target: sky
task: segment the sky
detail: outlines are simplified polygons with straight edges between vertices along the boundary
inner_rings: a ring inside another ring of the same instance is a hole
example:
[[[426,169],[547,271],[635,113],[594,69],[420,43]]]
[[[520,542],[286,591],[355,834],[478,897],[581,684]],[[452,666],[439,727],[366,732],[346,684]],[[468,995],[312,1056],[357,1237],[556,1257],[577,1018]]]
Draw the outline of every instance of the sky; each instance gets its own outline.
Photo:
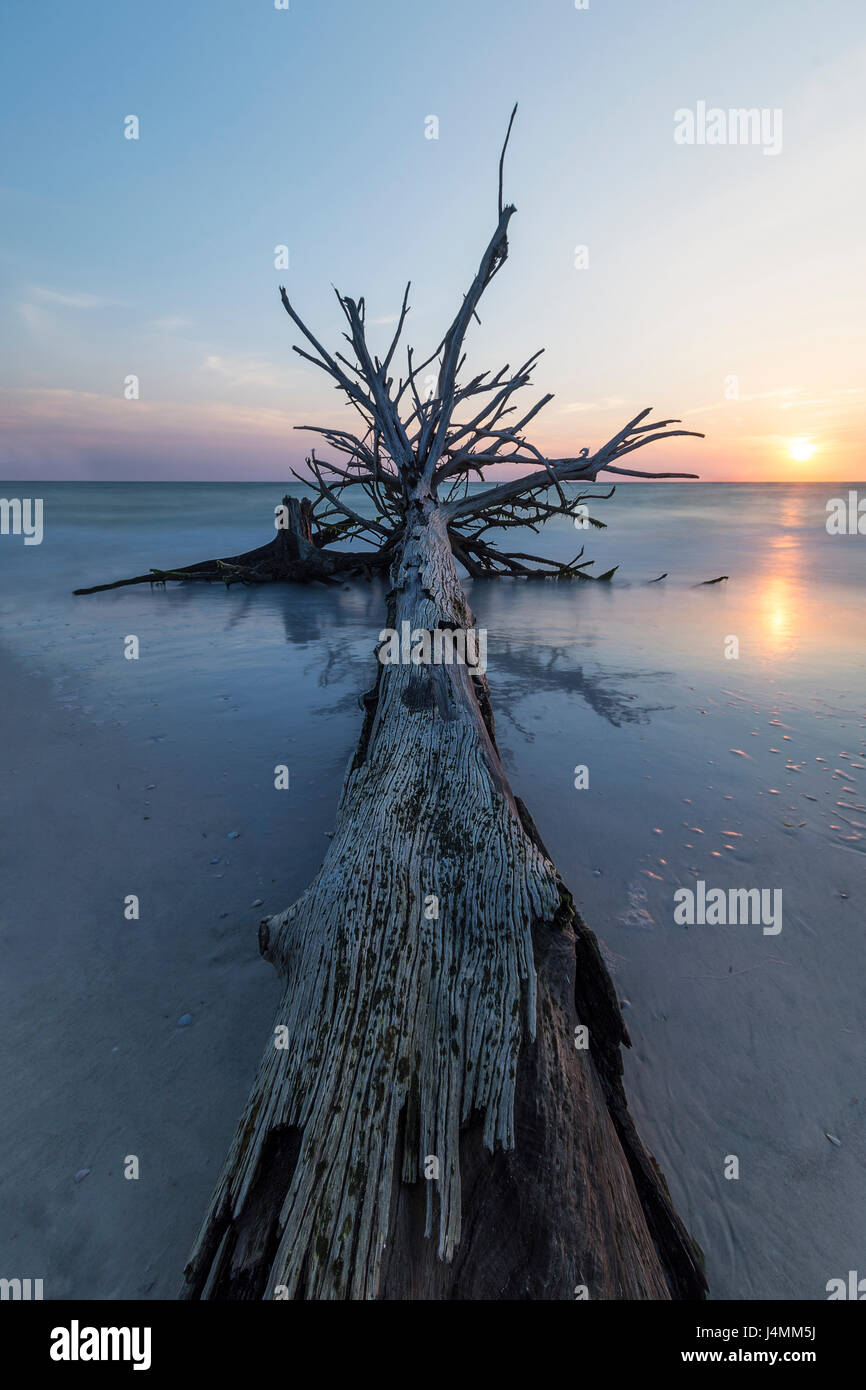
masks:
[[[326,377],[291,351],[299,336],[278,302],[280,282],[323,343],[336,347],[344,325],[331,287],[365,298],[373,342],[387,343],[407,280],[412,280],[407,340],[426,357],[453,316],[495,225],[498,154],[513,102],[520,101],[505,173],[505,197],[516,204],[507,263],[488,291],[468,341],[470,369],[516,365],[544,346],[531,391],[555,397],[533,424],[532,443],[554,457],[596,447],[646,405],[707,435],[649,447],[639,466],[698,473],[704,480],[866,479],[862,444],[866,414],[863,227],[866,220],[866,11],[861,0],[587,0],[366,0],[196,0],[81,0],[75,5],[6,0],[0,32],[0,97],[4,134],[0,164],[0,475],[7,479],[287,480],[316,441],[294,426],[347,423],[347,410]],[[730,110],[762,111],[764,125],[741,130]],[[288,269],[274,267],[278,246],[288,247]]]

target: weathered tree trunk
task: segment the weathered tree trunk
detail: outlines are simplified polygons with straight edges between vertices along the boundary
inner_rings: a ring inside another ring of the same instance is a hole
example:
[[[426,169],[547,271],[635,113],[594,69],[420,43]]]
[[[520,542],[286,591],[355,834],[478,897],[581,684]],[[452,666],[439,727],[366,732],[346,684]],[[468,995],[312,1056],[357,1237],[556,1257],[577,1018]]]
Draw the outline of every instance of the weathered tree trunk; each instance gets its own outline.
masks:
[[[483,671],[432,662],[421,650],[422,664],[380,664],[359,744],[344,781],[331,847],[312,885],[291,908],[261,924],[261,949],[286,982],[276,1026],[186,1272],[186,1295],[195,1298],[546,1298],[701,1298],[705,1292],[699,1254],[672,1209],[664,1180],[634,1131],[623,1093],[620,1047],[629,1039],[594,937],[579,917],[525,809],[509,789],[496,748],[488,687]],[[351,355],[328,352],[280,287],[281,303],[306,345],[293,351],[326,373],[352,408],[355,434],[337,425],[311,426],[341,461],[307,457],[317,499],[310,505],[285,500],[287,525],[270,544],[242,555],[120,581],[335,582],[351,573],[392,572],[388,625],[396,631],[469,630],[472,620],[456,570],[455,554],[473,576],[586,578],[583,549],[568,563],[495,546],[486,533],[537,527],[554,516],[597,523],[563,485],[592,483],[601,473],[642,477],[692,477],[624,468],[623,458],[655,442],[695,433],[643,410],[599,447],[550,460],[525,435],[550,393],[525,410],[512,400],[530,381],[538,351],[519,367],[463,377],[466,336],[485,291],[506,262],[513,205],[503,201],[503,168],[516,106],[500,154],[496,226],[469,287],[437,348],[421,360],[407,344],[405,376],[392,367],[410,307],[407,284],[393,337],[383,357],[368,342],[365,300],[337,293]],[[468,484],[502,462],[530,471],[476,492]],[[337,537],[377,547],[346,554],[327,548]]]
[[[329,851],[311,886],[292,907],[262,923],[260,946],[286,983],[274,1031],[186,1271],[185,1296],[193,1298],[410,1299],[571,1299],[582,1285],[592,1299],[702,1298],[705,1291],[697,1250],[672,1209],[663,1177],[635,1134],[622,1091],[620,1045],[629,1039],[594,937],[579,917],[524,808],[509,788],[496,748],[486,680],[463,665],[380,665],[357,749],[346,774]],[[456,571],[444,513],[429,496],[410,505],[389,595],[391,628],[469,628],[473,621]],[[589,1026],[589,1051],[574,1046],[577,1024]]]

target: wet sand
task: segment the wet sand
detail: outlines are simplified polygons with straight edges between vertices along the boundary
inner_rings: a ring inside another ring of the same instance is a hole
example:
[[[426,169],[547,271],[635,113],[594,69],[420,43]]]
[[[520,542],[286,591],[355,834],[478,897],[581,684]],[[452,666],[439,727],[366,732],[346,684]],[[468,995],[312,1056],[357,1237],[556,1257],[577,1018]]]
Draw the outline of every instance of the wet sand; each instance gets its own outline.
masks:
[[[115,728],[97,728],[79,711],[59,707],[46,680],[29,676],[4,660],[0,739],[5,750],[2,807],[2,969],[0,988],[4,1066],[0,1139],[0,1262],[6,1277],[43,1277],[45,1298],[173,1298],[223,1153],[241,1111],[277,997],[276,977],[257,955],[255,897],[271,897],[269,841],[241,821],[242,839],[230,842],[224,836],[238,821],[229,817],[224,790],[199,771],[201,796],[193,806],[185,789],[195,777],[172,753],[131,739]],[[233,876],[218,878],[208,860],[230,853]],[[124,901],[130,892],[140,896],[140,920],[124,920]],[[123,1177],[128,1154],[139,1158],[139,1180]],[[191,1025],[177,1024],[189,1012]]]
[[[704,1249],[712,1298],[826,1298],[826,1281],[866,1269],[866,1148],[863,981],[866,873],[866,705],[862,650],[863,589],[842,578],[858,552],[825,546],[819,524],[805,536],[798,493],[775,545],[736,551],[703,510],[701,547],[691,519],[672,517],[654,552],[637,501],[619,515],[620,533],[592,542],[601,566],[631,556],[623,582],[607,587],[473,585],[475,619],[489,629],[489,677],[501,751],[511,779],[605,951],[635,1045],[625,1062],[631,1107],[643,1138],[659,1160],[680,1213]],[[357,697],[370,683],[384,599],[379,585],[336,591],[135,590],[72,601],[72,583],[120,572],[129,544],[107,507],[99,567],[88,559],[99,538],[76,519],[62,545],[3,560],[0,737],[5,754],[0,805],[0,1016],[6,1065],[0,1079],[0,1276],[44,1278],[46,1298],[172,1298],[271,1026],[278,980],[257,954],[257,921],[303,892],[321,859],[344,771],[361,723]],[[757,925],[676,925],[673,892],[702,879],[710,886],[783,889],[783,931],[771,937]],[[213,550],[206,515],[167,537],[163,493],[135,556],[155,564],[193,560]],[[628,579],[658,573],[680,527],[682,574],[652,588]],[[731,585],[695,591],[687,581],[730,569]],[[141,661],[122,660],[125,634],[141,636]],[[274,764],[290,765],[290,791],[273,789]],[[740,660],[724,660],[723,639],[740,634]],[[573,788],[575,765],[589,766],[590,789]],[[126,895],[139,895],[140,920],[124,919]],[[139,1157],[140,1179],[123,1178],[126,1156]]]

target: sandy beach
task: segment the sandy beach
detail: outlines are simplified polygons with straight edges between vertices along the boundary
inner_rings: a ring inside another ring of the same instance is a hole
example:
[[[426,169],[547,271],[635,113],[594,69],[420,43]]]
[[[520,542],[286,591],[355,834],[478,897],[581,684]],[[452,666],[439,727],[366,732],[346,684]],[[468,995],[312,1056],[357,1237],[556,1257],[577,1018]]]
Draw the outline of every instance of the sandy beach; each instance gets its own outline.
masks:
[[[665,1174],[679,1212],[704,1249],[712,1299],[824,1299],[826,1282],[860,1267],[866,1242],[862,968],[866,705],[858,628],[863,580],[842,581],[849,559],[826,544],[818,513],[772,505],[788,544],[769,543],[769,559],[713,526],[706,492],[698,542],[690,492],[679,516],[668,491],[666,532],[647,526],[648,493],[623,498],[594,547],[602,564],[625,560],[623,580],[607,589],[474,585],[471,603],[489,632],[489,676],[505,768],[605,951],[633,1039],[625,1070],[634,1119]],[[72,583],[120,572],[127,544],[106,501],[101,529],[53,531],[35,556],[4,552],[2,871],[0,1008],[7,1065],[0,1080],[0,1266],[7,1276],[44,1278],[45,1297],[172,1299],[255,1071],[278,997],[277,977],[257,955],[257,921],[300,895],[318,866],[361,717],[356,700],[369,683],[384,594],[376,583],[351,590],[134,590],[74,600]],[[695,883],[782,888],[785,920],[778,936],[753,925],[676,925],[673,891]],[[184,510],[183,534],[166,527],[171,487],[137,498],[140,560],[159,563],[206,554],[229,513]],[[668,588],[640,582],[660,571],[679,534],[680,572]],[[260,499],[230,502],[254,544]],[[728,588],[694,589],[690,583],[727,569],[736,575]],[[723,660],[722,638],[736,631],[742,640],[740,664]],[[123,660],[126,634],[140,635],[141,660]],[[275,764],[290,766],[290,790],[274,790]],[[589,766],[590,789],[574,790],[573,769]],[[123,917],[128,894],[140,898],[139,920]],[[138,1156],[139,1179],[123,1177],[126,1156]],[[724,1177],[733,1155],[740,1177]]]
[[[43,1277],[45,1298],[175,1298],[186,1257],[217,1170],[242,1107],[276,997],[276,979],[257,954],[255,898],[291,891],[287,878],[275,884],[269,838],[230,818],[219,775],[201,771],[204,796],[194,807],[189,800],[190,772],[156,742],[143,746],[58,704],[47,679],[25,674],[7,659],[3,661],[2,744],[13,765],[4,767],[3,836],[2,1014],[4,1046],[2,1169],[2,1265],[9,1275]],[[124,899],[129,892],[140,897],[140,920],[124,920]],[[139,1158],[140,1178],[124,1179],[124,1161],[131,1153]],[[220,873],[208,860],[227,854],[233,862]],[[241,829],[238,841],[225,840],[231,828]]]

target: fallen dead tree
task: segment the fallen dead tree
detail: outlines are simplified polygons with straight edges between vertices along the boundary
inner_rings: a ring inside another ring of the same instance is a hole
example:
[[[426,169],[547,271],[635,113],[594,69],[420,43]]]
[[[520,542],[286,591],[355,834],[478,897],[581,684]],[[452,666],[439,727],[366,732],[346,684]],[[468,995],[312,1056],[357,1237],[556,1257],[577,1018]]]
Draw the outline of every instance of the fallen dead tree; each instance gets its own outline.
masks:
[[[594,936],[577,911],[525,807],[510,789],[497,749],[490,692],[483,669],[421,660],[379,662],[358,745],[343,785],[330,849],[301,899],[261,924],[260,948],[285,983],[274,1029],[185,1273],[184,1296],[195,1299],[699,1299],[706,1294],[699,1253],[674,1211],[664,1179],[635,1132],[623,1091],[621,1049],[630,1040]],[[512,403],[537,361],[460,381],[464,340],[482,295],[506,260],[512,207],[503,205],[501,159],[497,225],[456,316],[433,354],[395,381],[391,368],[408,312],[408,287],[393,340],[381,360],[367,344],[364,303],[338,294],[352,356],[325,351],[282,290],[282,304],[306,343],[295,350],[331,376],[362,421],[356,434],[325,426],[319,431],[342,462],[310,461],[317,501],[287,527],[292,565],[315,566],[327,526],[368,541],[390,575],[387,623],[396,632],[468,631],[474,625],[457,562],[474,575],[579,577],[581,556],[567,565],[500,548],[489,536],[574,511],[563,485],[624,472],[624,455],[684,432],[640,414],[595,453],[548,460],[527,441],[525,429],[550,397],[521,412]],[[527,464],[529,473],[473,492],[466,483],[500,462]],[[264,578],[274,549],[225,562]],[[374,505],[373,519],[352,508],[347,490],[360,485]],[[165,578],[222,578],[218,561],[200,570],[166,572]],[[435,362],[437,386],[423,398],[418,383]]]

